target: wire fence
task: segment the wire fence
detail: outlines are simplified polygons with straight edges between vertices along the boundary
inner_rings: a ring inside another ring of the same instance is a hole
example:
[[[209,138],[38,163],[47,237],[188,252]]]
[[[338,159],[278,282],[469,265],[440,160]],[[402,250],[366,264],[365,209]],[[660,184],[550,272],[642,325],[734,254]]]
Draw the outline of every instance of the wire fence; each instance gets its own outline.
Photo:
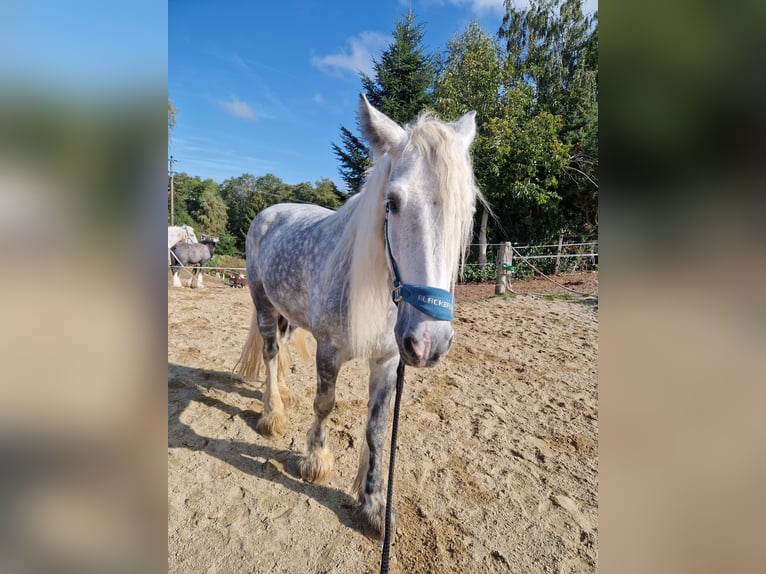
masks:
[[[529,260],[535,260],[535,266],[547,274],[567,273],[577,271],[592,271],[598,269],[598,240],[593,241],[540,245],[512,245],[515,250]],[[479,263],[480,244],[471,244],[464,264],[461,283],[491,281],[495,279],[497,272],[496,262],[499,249],[503,247],[505,243],[495,243],[486,245],[486,264]],[[517,279],[533,276],[536,272],[519,257],[514,256],[511,277]],[[231,275],[233,271],[245,276],[246,267],[227,267],[210,263],[205,269],[206,273],[212,274]]]
[[[527,260],[534,261],[534,265],[544,273],[550,275],[580,271],[590,271],[598,269],[598,240],[593,241],[540,245],[513,245],[514,249]],[[479,263],[480,244],[470,244],[462,274],[464,283],[488,281],[495,279],[497,272],[496,264],[498,251],[506,244],[495,243],[486,245],[486,264]],[[511,275],[511,279],[519,279],[535,275],[536,271],[521,258],[514,255]]]

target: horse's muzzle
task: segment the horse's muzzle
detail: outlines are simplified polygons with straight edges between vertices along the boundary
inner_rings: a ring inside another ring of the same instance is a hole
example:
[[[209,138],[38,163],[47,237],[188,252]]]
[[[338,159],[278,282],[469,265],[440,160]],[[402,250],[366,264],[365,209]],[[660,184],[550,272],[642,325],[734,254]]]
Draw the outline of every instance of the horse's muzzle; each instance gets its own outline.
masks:
[[[405,316],[400,316],[395,329],[396,339],[400,354],[406,365],[417,367],[433,367],[448,352],[451,347],[454,337],[454,332],[449,321],[437,321],[429,319],[421,320],[410,323],[402,320]],[[421,315],[419,312],[415,311],[408,316]]]

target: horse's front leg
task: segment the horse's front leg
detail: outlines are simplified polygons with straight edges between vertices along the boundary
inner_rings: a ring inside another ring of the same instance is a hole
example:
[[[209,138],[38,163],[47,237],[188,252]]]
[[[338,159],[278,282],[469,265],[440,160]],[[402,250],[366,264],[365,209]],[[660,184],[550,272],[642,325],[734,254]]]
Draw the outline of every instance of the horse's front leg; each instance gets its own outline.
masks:
[[[366,428],[366,443],[362,449],[357,477],[354,483],[354,489],[359,502],[358,515],[366,534],[379,538],[383,538],[385,526],[386,497],[382,479],[382,456],[386,437],[391,397],[395,388],[398,356],[370,361],[370,370],[368,416]],[[395,526],[395,512],[392,508],[391,519],[392,533]]]
[[[328,344],[318,343],[316,359],[317,365],[317,390],[314,402],[314,410],[315,416],[313,424],[307,434],[307,454],[299,463],[299,469],[302,479],[311,482],[325,482],[331,473],[334,465],[334,457],[327,447],[326,419],[334,407],[335,403],[335,387],[337,378],[342,362],[336,349]]]

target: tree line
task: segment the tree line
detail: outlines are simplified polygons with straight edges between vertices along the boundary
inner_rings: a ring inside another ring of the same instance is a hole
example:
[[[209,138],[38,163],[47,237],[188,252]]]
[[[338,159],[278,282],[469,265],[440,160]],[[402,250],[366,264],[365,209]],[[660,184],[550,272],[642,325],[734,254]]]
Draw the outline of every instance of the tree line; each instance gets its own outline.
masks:
[[[390,44],[373,63],[374,77],[360,74],[362,88],[371,103],[400,124],[408,123],[424,110],[432,110],[446,120],[453,120],[471,110],[476,110],[477,134],[472,151],[476,180],[490,207],[478,211],[476,225],[479,242],[512,241],[527,243],[552,243],[561,233],[569,239],[593,239],[598,232],[598,15],[583,15],[582,0],[530,0],[528,8],[517,8],[511,0],[505,0],[505,14],[496,35],[487,34],[474,20],[450,40],[445,50],[429,53],[422,47],[426,28],[409,10],[395,25]],[[182,174],[176,175],[176,224],[188,223],[221,236],[224,249],[244,250],[244,238],[252,218],[264,207],[282,201],[305,201],[336,209],[349,196],[360,190],[370,159],[369,149],[357,125],[356,133],[344,125],[340,127],[340,142],[332,144],[347,191],[342,193],[329,179],[289,186],[272,174],[256,177],[246,174],[220,184]],[[169,130],[174,119],[169,105]]]
[[[325,178],[314,183],[306,182],[293,185],[284,182],[272,173],[257,177],[250,174],[228,179],[219,185],[211,179],[204,179],[184,173],[174,175],[174,225],[188,225],[219,237],[216,252],[225,255],[244,253],[246,234],[255,215],[266,207],[279,203],[293,202],[317,204],[332,209],[338,209],[348,196],[339,190],[332,180]]]

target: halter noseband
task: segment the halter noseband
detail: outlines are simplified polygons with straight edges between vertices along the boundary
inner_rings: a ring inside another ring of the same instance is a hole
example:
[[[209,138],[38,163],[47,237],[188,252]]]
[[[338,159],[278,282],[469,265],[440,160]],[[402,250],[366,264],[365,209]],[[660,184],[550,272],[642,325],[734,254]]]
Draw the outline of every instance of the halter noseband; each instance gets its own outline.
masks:
[[[391,251],[388,233],[388,217],[390,209],[389,203],[386,201],[386,212],[384,223],[385,244],[394,277],[392,297],[394,303],[398,305],[403,300],[425,314],[435,319],[449,321],[453,320],[454,297],[450,292],[443,289],[433,287],[409,284],[405,284],[401,280],[398,268],[394,257]]]

